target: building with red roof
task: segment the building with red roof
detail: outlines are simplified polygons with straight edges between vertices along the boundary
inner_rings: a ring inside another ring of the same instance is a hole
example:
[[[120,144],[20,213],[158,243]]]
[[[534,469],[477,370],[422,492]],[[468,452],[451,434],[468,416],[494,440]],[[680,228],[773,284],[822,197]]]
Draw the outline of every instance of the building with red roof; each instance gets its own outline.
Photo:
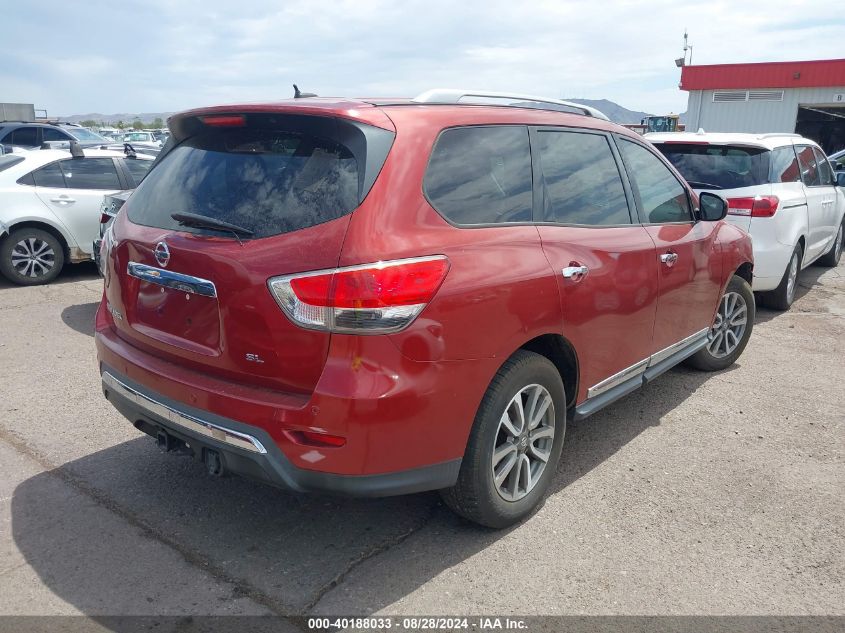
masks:
[[[708,132],[749,132],[753,133],[796,132],[819,142],[829,153],[845,147],[845,59],[682,66],[680,88],[689,92],[687,116],[687,130],[694,131],[701,128]]]

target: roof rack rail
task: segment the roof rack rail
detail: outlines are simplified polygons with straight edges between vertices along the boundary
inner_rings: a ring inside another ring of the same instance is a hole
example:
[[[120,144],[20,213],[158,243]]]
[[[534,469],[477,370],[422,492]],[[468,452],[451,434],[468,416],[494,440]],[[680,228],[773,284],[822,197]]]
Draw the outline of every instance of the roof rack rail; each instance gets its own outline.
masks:
[[[472,98],[511,101],[499,105],[561,111],[560,109],[551,106],[561,106],[573,109],[577,113],[609,121],[608,117],[598,109],[585,105],[567,101],[529,95],[510,93],[456,89],[433,89],[420,94],[411,100],[415,103],[440,104],[460,104],[463,99]]]
[[[785,137],[802,138],[802,135],[795,133],[765,133],[757,136],[758,139],[762,139],[776,137]]]

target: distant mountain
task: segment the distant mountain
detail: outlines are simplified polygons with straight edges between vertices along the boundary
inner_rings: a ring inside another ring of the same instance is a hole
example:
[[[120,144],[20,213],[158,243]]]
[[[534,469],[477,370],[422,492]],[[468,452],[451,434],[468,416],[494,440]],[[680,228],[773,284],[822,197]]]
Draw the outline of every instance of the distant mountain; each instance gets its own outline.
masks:
[[[58,118],[62,121],[77,123],[87,120],[93,120],[99,123],[100,122],[115,124],[120,120],[130,125],[136,118],[145,123],[152,122],[155,118],[160,118],[164,121],[175,112],[157,112],[155,113],[121,113],[111,114],[93,113],[74,115]]]
[[[612,122],[623,124],[640,123],[643,118],[652,114],[647,112],[635,111],[630,110],[612,101],[605,99],[596,100],[569,98],[565,100],[597,108],[606,115]],[[686,123],[686,113],[680,113],[679,119],[681,123]]]
[[[601,111],[613,122],[623,124],[640,123],[643,118],[653,113],[630,110],[612,101],[606,99],[592,100],[588,99],[566,98],[565,100],[593,107]]]

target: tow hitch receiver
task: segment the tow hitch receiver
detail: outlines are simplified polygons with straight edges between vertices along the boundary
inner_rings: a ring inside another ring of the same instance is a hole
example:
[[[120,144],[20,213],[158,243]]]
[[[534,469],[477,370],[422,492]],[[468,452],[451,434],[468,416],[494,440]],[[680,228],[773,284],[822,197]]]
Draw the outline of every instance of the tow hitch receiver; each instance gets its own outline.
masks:
[[[193,451],[184,441],[169,434],[163,430],[159,430],[156,436],[156,444],[162,452],[170,453],[174,453],[178,455],[192,455]]]

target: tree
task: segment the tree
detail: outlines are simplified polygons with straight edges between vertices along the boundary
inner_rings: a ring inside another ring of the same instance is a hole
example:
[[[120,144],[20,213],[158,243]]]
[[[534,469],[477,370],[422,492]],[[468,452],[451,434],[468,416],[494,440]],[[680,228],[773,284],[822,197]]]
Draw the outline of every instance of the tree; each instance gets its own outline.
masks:
[[[122,130],[123,129],[127,126],[126,125],[123,120],[120,120],[115,124],[117,128]]]
[[[95,120],[84,120],[79,123],[84,127],[88,127],[89,128],[98,126]]]
[[[164,127],[164,123],[161,117],[156,117],[153,121],[151,125],[152,128],[157,129],[162,128]]]
[[[140,130],[144,128],[144,126],[142,122],[138,119],[137,119],[133,121],[132,125],[133,129]]]

